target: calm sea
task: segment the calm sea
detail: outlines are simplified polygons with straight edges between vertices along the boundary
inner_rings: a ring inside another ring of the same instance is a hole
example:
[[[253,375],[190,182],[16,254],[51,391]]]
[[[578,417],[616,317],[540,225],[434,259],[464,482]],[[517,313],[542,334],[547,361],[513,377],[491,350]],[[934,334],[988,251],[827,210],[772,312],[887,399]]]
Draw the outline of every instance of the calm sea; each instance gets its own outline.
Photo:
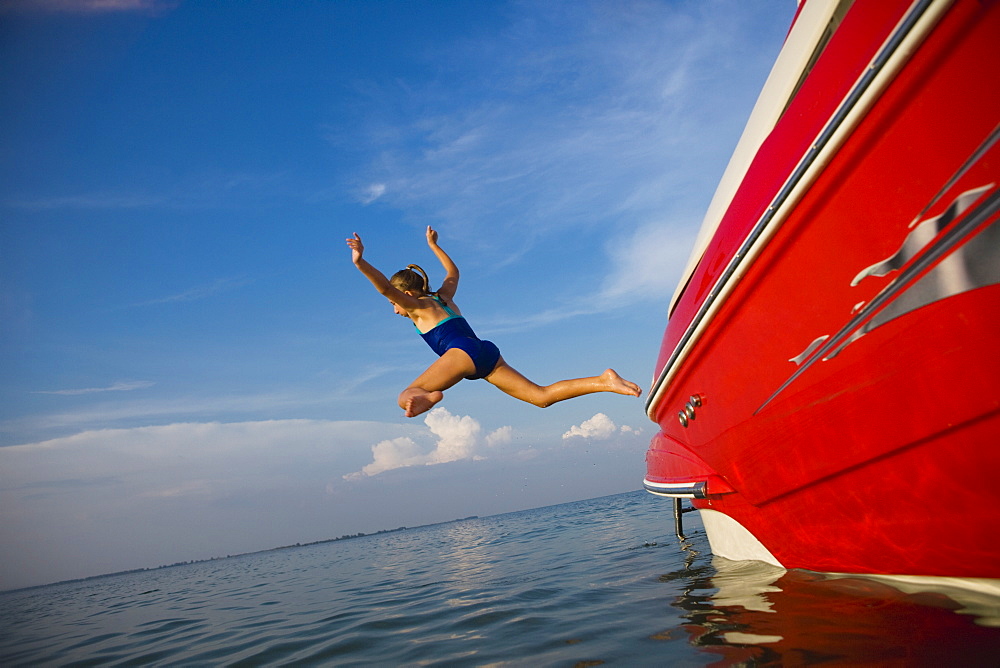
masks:
[[[673,534],[670,503],[641,491],[545,508],[206,562],[10,592],[0,593],[0,665],[206,665],[486,665],[539,666],[649,665],[690,666],[847,664],[997,666],[1000,660],[1000,598],[978,596],[961,602],[939,593],[905,592],[869,579],[828,577],[712,558],[696,512],[684,516],[688,538],[680,542]]]

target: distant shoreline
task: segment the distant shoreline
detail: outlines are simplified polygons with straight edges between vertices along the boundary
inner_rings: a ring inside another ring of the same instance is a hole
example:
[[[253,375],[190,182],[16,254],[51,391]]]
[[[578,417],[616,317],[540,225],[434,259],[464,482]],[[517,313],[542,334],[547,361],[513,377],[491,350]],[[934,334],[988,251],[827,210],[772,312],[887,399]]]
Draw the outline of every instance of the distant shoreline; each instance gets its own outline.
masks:
[[[467,517],[409,527],[403,526],[393,529],[385,529],[372,533],[346,534],[336,538],[325,539],[303,543],[299,543],[229,555],[184,561],[152,567],[145,567],[64,580],[48,583],[4,590],[0,590],[0,593],[23,591],[58,585],[67,584],[136,573],[140,573],[229,559],[276,551],[323,544],[352,539],[431,527],[478,519],[477,514]]]

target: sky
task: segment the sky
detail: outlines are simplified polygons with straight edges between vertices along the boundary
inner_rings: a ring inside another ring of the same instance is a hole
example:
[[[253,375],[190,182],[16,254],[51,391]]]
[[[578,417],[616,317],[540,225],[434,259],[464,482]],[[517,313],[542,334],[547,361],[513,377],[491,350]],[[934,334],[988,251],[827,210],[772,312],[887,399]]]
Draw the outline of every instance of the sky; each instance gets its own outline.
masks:
[[[344,240],[356,231],[365,240],[366,258],[387,274],[417,262],[438,282],[443,276],[423,237],[430,224],[463,273],[456,301],[479,335],[497,343],[509,364],[540,384],[615,370],[648,390],[670,299],[703,215],[796,10],[794,0],[408,1],[0,0],[0,553],[0,590],[477,515],[483,516],[641,489],[646,446],[656,430],[637,398],[597,393],[540,410],[506,396],[484,381],[463,381],[431,412],[408,420],[395,398],[436,357],[354,267]]]

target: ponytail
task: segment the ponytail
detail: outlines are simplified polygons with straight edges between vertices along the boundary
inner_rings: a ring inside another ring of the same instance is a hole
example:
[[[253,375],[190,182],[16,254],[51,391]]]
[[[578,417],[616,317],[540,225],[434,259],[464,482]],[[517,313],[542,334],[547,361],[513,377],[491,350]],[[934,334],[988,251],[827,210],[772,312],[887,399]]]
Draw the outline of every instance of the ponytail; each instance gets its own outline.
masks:
[[[406,269],[416,272],[422,277],[423,283],[422,289],[424,293],[436,296],[436,293],[432,293],[430,289],[429,279],[425,271],[419,266],[415,264],[407,265]]]
[[[391,277],[390,282],[394,287],[403,291],[419,291],[430,296],[438,297],[437,292],[432,292],[427,274],[419,265],[411,264],[404,269],[397,272]]]

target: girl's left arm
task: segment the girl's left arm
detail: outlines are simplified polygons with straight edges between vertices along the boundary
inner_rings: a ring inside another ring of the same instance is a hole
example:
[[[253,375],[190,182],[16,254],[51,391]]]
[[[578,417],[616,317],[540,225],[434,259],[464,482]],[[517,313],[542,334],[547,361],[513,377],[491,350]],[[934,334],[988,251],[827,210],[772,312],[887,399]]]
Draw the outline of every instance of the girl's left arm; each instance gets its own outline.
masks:
[[[458,283],[460,275],[458,267],[450,257],[437,243],[439,233],[428,226],[426,232],[427,242],[430,248],[444,268],[446,275],[438,292],[439,296],[451,301],[457,291]]]

